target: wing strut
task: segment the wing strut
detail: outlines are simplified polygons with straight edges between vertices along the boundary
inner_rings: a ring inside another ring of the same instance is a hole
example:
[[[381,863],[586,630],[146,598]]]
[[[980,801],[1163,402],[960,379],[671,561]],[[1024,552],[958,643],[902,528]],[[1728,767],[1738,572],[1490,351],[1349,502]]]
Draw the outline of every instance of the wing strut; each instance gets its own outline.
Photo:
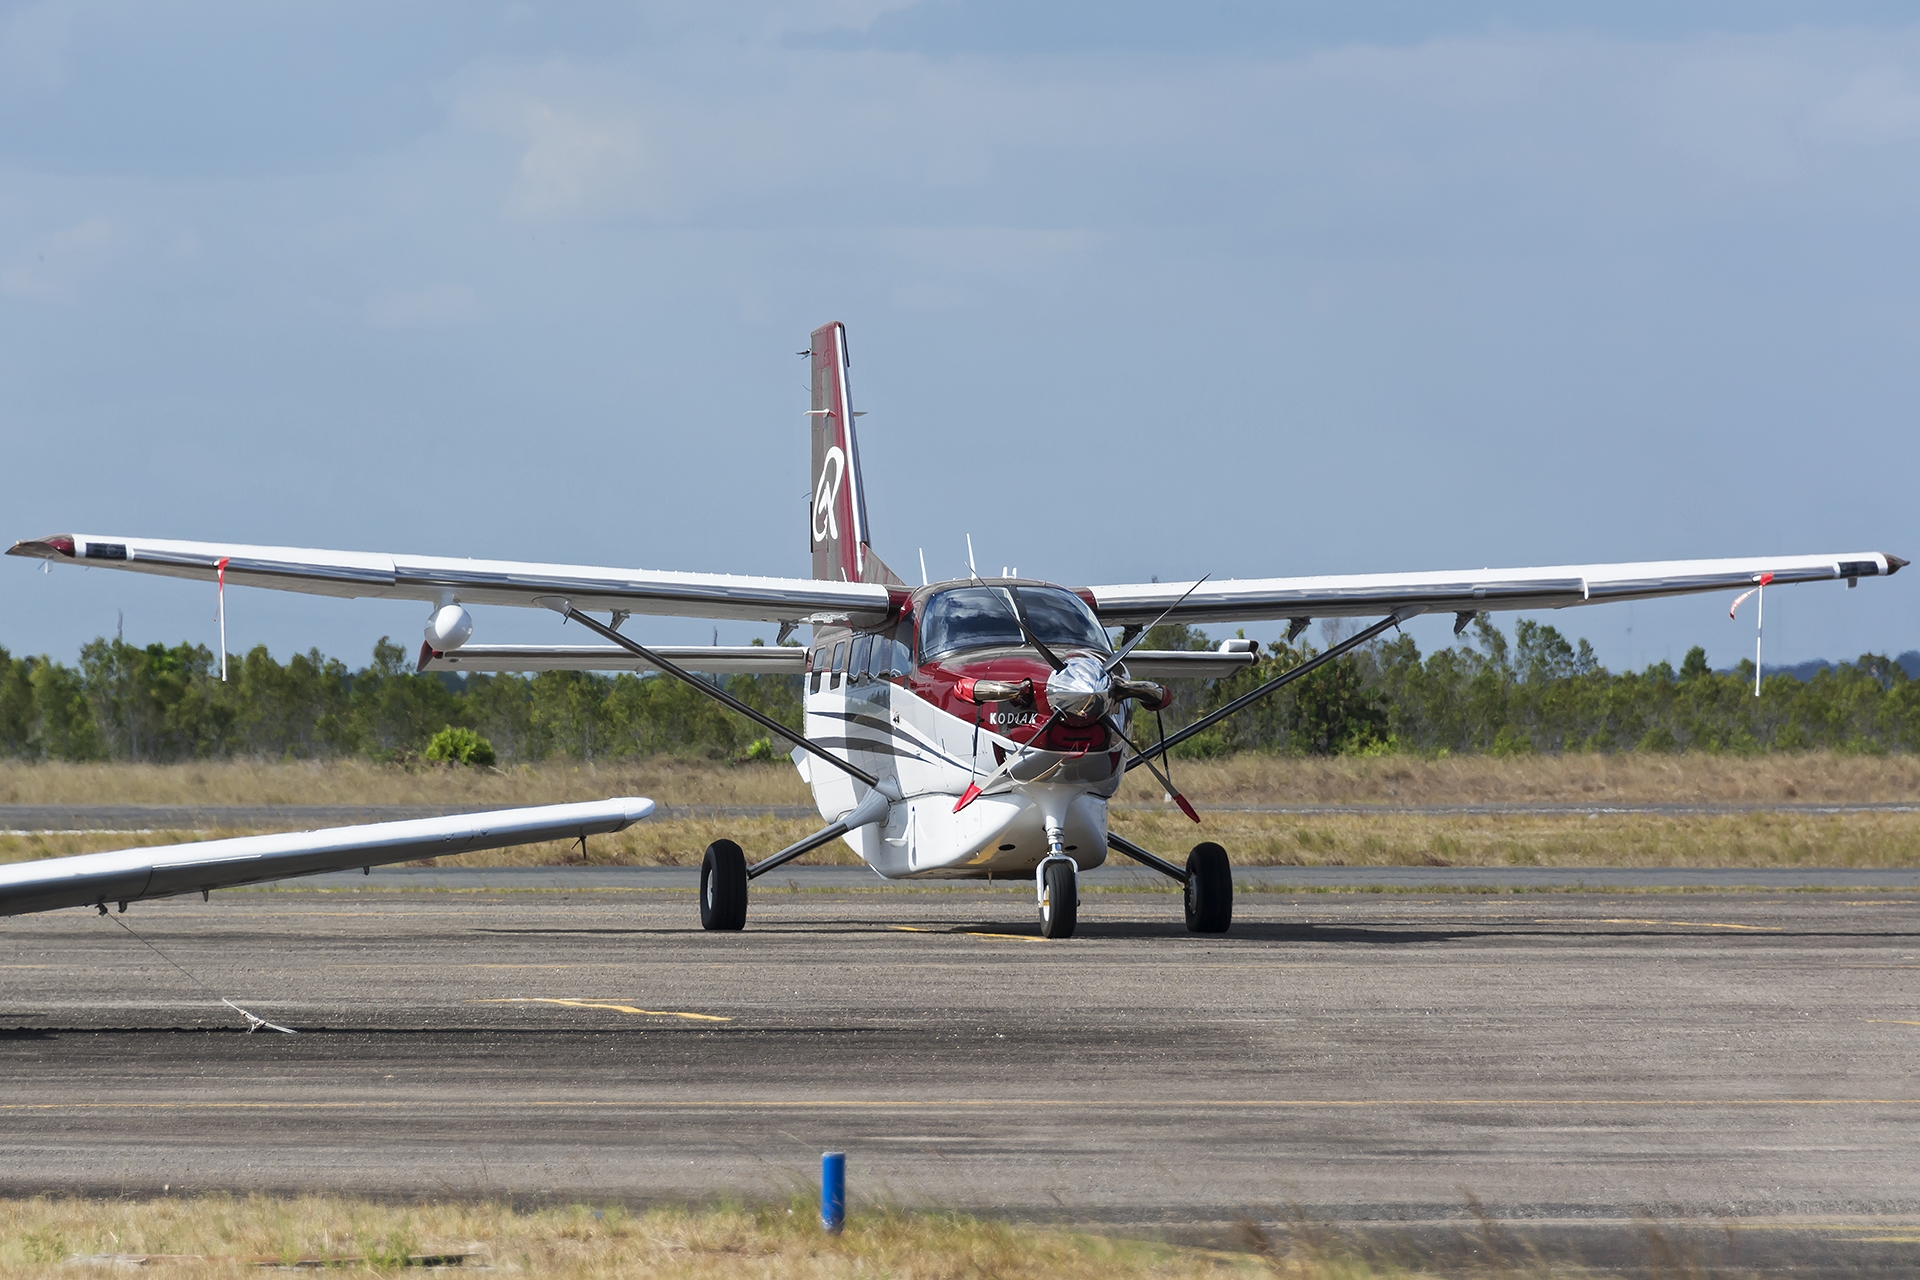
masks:
[[[560,597],[542,596],[535,601],[584,626],[758,724],[871,787],[879,787],[879,781],[875,776],[832,753],[819,744],[738,700],[712,682],[702,680],[650,649],[573,607],[570,601]]]
[[[1109,847],[1185,885],[1189,877],[1185,869],[1110,831],[1106,839]]]
[[[1152,757],[1165,754],[1168,750],[1293,681],[1363,645],[1418,612],[1418,610],[1401,610],[1275,677],[1257,688],[1158,742],[1152,747],[1134,756],[1124,765],[1127,771],[1149,762]]]

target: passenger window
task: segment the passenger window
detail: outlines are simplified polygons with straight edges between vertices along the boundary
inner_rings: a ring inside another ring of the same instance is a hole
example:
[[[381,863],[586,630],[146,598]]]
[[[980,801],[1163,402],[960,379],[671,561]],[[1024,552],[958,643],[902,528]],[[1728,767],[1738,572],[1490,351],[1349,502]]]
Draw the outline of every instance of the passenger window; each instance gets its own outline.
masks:
[[[893,643],[889,636],[874,635],[872,639],[871,654],[868,670],[873,681],[883,681],[892,674],[891,652]]]
[[[834,646],[831,668],[832,675],[829,684],[829,688],[839,688],[842,683],[842,674],[845,669],[845,660],[847,653],[847,642],[843,641]]]
[[[873,638],[870,634],[862,633],[854,638],[849,666],[849,683],[854,684],[862,684],[866,682],[868,666]]]
[[[809,684],[811,692],[816,693],[820,692],[822,676],[825,666],[825,648],[810,651],[808,663],[811,674]]]

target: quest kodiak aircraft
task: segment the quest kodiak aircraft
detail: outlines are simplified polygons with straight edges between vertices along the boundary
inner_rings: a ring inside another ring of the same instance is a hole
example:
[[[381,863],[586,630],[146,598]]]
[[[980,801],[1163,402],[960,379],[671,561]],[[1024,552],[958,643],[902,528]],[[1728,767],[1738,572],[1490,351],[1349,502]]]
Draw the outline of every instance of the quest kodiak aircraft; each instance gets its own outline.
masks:
[[[1483,611],[1549,609],[1774,585],[1889,576],[1908,562],[1877,552],[1439,572],[1067,587],[1010,574],[908,585],[872,551],[842,324],[828,323],[811,334],[811,579],[736,576],[160,540],[118,535],[62,534],[16,543],[9,554],[75,564],[326,595],[418,599],[431,607],[419,668],[432,671],[640,670],[683,680],[786,740],[826,825],[802,841],[752,861],[729,839],[708,846],[700,873],[699,918],[707,930],[743,928],[751,879],[839,838],[885,879],[1033,877],[1042,934],[1065,938],[1075,931],[1078,873],[1117,852],[1184,884],[1186,926],[1198,933],[1226,932],[1232,919],[1231,863],[1219,844],[1201,842],[1178,864],[1110,831],[1107,806],[1132,768],[1147,768],[1194,822],[1200,819],[1155,763],[1170,747],[1419,613],[1452,613],[1456,633]],[[650,800],[628,799],[75,857],[0,869],[0,913],[126,901],[322,871],[621,828],[651,812]],[[1315,618],[1367,619],[1353,635],[1148,747],[1133,736],[1133,713],[1167,705],[1164,678],[1225,676],[1255,663],[1251,642],[1228,641],[1212,652],[1155,652],[1136,647],[1152,624],[1289,620],[1293,639]],[[801,626],[811,631],[806,647],[650,647],[621,629],[636,614],[776,622],[782,642]],[[546,607],[606,641],[592,646],[491,646],[473,643],[472,605]],[[804,677],[805,728],[798,733],[739,703],[701,673],[788,673]]]

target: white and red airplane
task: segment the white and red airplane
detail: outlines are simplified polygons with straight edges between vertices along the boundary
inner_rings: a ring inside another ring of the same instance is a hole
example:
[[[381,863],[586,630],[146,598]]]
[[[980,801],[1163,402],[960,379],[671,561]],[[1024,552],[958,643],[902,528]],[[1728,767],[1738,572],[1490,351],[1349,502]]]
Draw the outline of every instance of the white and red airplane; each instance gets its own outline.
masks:
[[[1068,587],[1010,575],[908,585],[871,550],[843,324],[828,323],[812,333],[812,578],[770,578],[162,540],[117,535],[61,534],[15,543],[10,554],[76,564],[334,596],[406,598],[429,604],[423,671],[644,670],[682,679],[785,739],[827,825],[805,840],[752,862],[728,839],[706,849],[700,880],[700,920],[706,929],[742,929],[751,879],[839,838],[885,879],[1034,877],[1041,931],[1052,938],[1075,930],[1078,874],[1117,851],[1184,884],[1187,928],[1204,934],[1227,931],[1232,917],[1231,864],[1219,844],[1201,842],[1178,865],[1111,832],[1107,807],[1129,769],[1144,767],[1193,734],[1419,613],[1452,613],[1456,632],[1482,611],[1547,609],[1787,584],[1891,575],[1908,561],[1878,552],[1460,571]],[[1369,626],[1148,748],[1131,738],[1132,711],[1164,707],[1168,695],[1155,679],[1228,675],[1255,662],[1250,641],[1227,641],[1215,652],[1153,652],[1135,647],[1152,624],[1289,620],[1293,638],[1314,618],[1369,618]],[[782,640],[803,625],[812,633],[807,647],[652,648],[620,631],[634,614],[777,622]],[[545,607],[598,633],[605,646],[475,645],[469,605]],[[805,676],[805,731],[797,733],[735,701],[700,673],[785,673]],[[174,875],[169,893],[221,885],[218,867]],[[74,890],[62,899],[102,906],[104,896]],[[361,866],[360,854],[336,851],[336,865]],[[1196,822],[1192,809],[1162,776],[1161,783]]]

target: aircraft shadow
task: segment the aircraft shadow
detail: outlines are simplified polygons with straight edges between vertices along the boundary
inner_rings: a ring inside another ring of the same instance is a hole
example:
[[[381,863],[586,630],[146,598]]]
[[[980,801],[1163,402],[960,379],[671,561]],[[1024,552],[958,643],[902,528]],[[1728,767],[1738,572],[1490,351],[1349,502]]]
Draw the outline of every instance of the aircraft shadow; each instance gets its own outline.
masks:
[[[1075,930],[1076,939],[1189,939],[1230,944],[1236,942],[1275,942],[1398,945],[1451,942],[1496,935],[1501,931],[1453,929],[1420,930],[1385,927],[1332,926],[1281,922],[1237,922],[1227,934],[1191,935],[1179,919],[1162,923],[1131,921],[1081,921]],[[993,934],[1040,938],[1037,923],[1025,919],[1017,923],[989,922],[925,930],[929,932],[956,934]]]

